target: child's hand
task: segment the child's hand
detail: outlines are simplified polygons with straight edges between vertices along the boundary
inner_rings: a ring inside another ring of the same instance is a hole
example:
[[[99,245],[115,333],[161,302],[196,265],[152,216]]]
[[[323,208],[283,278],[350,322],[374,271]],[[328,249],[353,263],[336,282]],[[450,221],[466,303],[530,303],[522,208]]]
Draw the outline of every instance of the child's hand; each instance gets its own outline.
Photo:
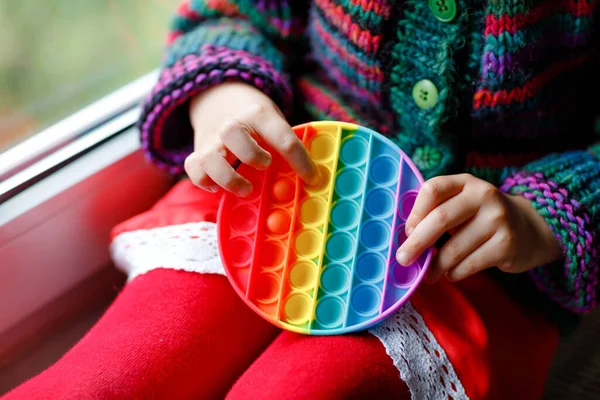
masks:
[[[486,268],[495,266],[506,272],[517,273],[558,260],[561,256],[560,245],[544,219],[536,211],[530,201],[520,196],[512,196],[504,194],[491,184],[467,174],[435,177],[426,182],[420,190],[413,209],[406,223],[406,232],[409,237],[398,250],[397,258],[400,265],[410,265],[424,251],[435,243],[446,231],[453,235],[441,248],[432,262],[425,281],[434,282],[445,274],[452,281],[460,280]]]
[[[241,83],[226,83],[217,86],[195,97],[190,103],[190,118],[195,134],[195,151],[185,160],[185,170],[194,184],[206,190],[213,192],[217,191],[219,186],[240,196],[248,196],[252,190],[251,184],[233,169],[232,164],[236,159],[257,169],[264,169],[271,163],[271,155],[261,147],[257,141],[263,140],[282,155],[301,178],[310,184],[319,178],[318,171],[304,146],[292,130],[281,112],[271,99],[254,87]]]

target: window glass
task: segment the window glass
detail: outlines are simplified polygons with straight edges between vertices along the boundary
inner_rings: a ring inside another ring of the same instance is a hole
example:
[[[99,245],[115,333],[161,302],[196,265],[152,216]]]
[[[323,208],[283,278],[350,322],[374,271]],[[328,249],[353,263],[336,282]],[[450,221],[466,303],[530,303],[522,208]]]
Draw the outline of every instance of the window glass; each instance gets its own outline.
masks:
[[[0,0],[0,153],[22,140],[32,135],[159,66],[168,22],[180,0]]]

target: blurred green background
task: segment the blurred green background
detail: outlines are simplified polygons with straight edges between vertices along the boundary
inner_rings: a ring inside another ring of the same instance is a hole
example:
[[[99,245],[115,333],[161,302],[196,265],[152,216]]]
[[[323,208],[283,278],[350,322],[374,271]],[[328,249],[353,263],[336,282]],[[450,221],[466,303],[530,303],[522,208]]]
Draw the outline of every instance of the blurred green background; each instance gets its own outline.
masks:
[[[159,66],[169,21],[180,0],[0,0],[0,152],[17,142],[39,131]]]

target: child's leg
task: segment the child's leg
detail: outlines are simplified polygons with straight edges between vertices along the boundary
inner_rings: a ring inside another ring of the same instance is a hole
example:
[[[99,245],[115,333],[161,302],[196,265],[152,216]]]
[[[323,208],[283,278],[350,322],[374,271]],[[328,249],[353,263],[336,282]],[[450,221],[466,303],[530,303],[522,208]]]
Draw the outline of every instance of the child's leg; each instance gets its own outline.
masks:
[[[356,399],[411,399],[410,392],[402,380],[394,364],[377,338],[367,333],[339,336],[304,336],[286,331],[282,333],[252,365],[234,386],[227,396],[227,400],[254,399],[268,400],[283,399],[289,400],[300,399],[329,399],[333,400]]]
[[[215,399],[222,398],[232,384],[277,333],[273,328],[244,306],[223,276],[158,269],[132,280],[102,318],[80,342],[53,366],[9,394],[6,399],[89,398],[107,399],[190,398]]]
[[[545,380],[557,342],[557,331],[543,320],[527,313],[511,299],[486,275],[477,275],[458,285],[452,285],[445,281],[435,285],[423,285],[413,297],[411,302],[379,326],[370,331],[378,337],[367,334],[332,337],[303,336],[287,332],[282,333],[239,379],[228,394],[228,400],[251,399],[309,399],[397,398],[412,398],[492,399],[519,398],[536,399],[542,397]]]
[[[152,210],[118,227],[112,249],[121,266],[139,275],[129,282],[105,314],[83,339],[52,367],[10,393],[6,399],[67,398],[131,399],[168,398],[223,398],[233,383],[279,332],[243,304],[224,276],[174,270],[170,268],[216,271],[219,259],[208,244],[212,239],[210,225],[197,222],[210,217],[218,198],[201,195],[184,184],[176,188]],[[196,222],[177,228],[172,223]],[[160,265],[166,267],[143,272]]]

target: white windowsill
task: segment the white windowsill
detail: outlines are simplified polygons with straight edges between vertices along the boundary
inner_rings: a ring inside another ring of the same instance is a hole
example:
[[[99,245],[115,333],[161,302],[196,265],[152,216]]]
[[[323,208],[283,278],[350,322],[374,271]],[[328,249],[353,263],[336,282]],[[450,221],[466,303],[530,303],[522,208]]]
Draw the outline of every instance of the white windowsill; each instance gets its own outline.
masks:
[[[119,223],[150,208],[173,184],[173,179],[160,171],[145,159],[140,148],[137,129],[133,127],[140,114],[139,104],[156,80],[156,72],[143,77],[0,155],[0,181],[0,364],[7,361],[6,355],[24,343],[18,343],[21,337],[31,339],[32,334],[41,334],[51,318],[36,323],[38,315],[60,314],[60,310],[50,310],[58,299],[62,299],[110,265],[109,238],[111,229]]]
[[[104,267],[110,262],[108,250],[109,234],[112,227],[122,221],[149,208],[172,184],[172,180],[147,163],[140,151],[135,129],[130,129],[71,163],[0,205],[0,325],[0,336],[23,320]]]

